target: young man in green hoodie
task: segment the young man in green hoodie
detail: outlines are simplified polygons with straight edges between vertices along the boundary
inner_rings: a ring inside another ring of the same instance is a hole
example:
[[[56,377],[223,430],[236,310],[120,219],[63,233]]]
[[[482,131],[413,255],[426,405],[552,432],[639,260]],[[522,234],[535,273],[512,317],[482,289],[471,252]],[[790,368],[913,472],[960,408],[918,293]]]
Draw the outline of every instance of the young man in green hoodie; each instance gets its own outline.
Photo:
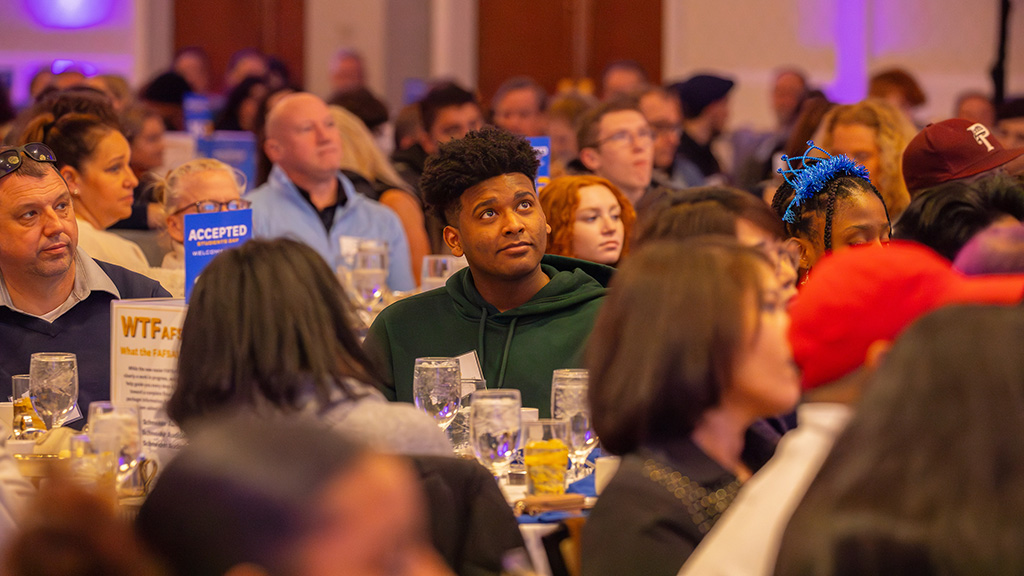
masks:
[[[523,407],[538,407],[541,417],[549,417],[552,370],[577,367],[605,291],[604,282],[611,275],[608,267],[567,258],[544,255],[549,230],[534,184],[539,161],[529,143],[503,130],[487,127],[441,146],[439,152],[428,161],[421,182],[426,202],[445,221],[444,240],[455,256],[465,255],[469,266],[453,275],[444,287],[404,299],[386,308],[372,325],[365,343],[366,350],[384,372],[383,393],[391,400],[413,402],[412,384],[414,361],[417,357],[442,356],[455,357],[475,350],[489,388],[513,388],[521,390]]]

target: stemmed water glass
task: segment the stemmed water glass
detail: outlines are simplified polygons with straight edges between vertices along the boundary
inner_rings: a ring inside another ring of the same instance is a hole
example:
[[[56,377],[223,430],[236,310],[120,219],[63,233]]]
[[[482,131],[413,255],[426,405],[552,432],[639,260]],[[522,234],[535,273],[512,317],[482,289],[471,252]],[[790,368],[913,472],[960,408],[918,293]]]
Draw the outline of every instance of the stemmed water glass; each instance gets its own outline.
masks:
[[[482,379],[461,378],[461,395],[460,405],[452,422],[447,431],[454,450],[457,456],[473,459],[475,458],[471,440],[469,426],[470,422],[471,398],[474,391],[486,389],[486,381]]]
[[[473,392],[470,415],[470,437],[477,460],[488,469],[499,482],[508,475],[512,461],[518,447],[521,424],[520,416],[521,404],[520,391],[512,389],[492,389]]]
[[[461,381],[459,361],[455,358],[435,357],[425,357],[415,359],[413,382],[414,404],[433,418],[442,431],[446,430],[456,416],[461,400]]]
[[[32,406],[45,424],[47,430],[52,430],[74,406],[78,396],[78,372],[76,355],[71,353],[33,353],[30,362],[30,394]]]
[[[572,463],[572,479],[577,480],[586,475],[585,462],[588,456],[598,443],[598,438],[592,427],[588,397],[588,371],[584,369],[560,369],[554,371],[552,382],[552,414],[555,419],[563,420],[567,423],[569,446],[569,456]]]
[[[113,455],[117,484],[120,494],[127,496],[142,495],[141,482],[137,482],[137,472],[142,456],[142,440],[139,407],[134,403],[118,403],[106,401],[96,401],[89,405],[89,439],[99,453],[109,453]]]

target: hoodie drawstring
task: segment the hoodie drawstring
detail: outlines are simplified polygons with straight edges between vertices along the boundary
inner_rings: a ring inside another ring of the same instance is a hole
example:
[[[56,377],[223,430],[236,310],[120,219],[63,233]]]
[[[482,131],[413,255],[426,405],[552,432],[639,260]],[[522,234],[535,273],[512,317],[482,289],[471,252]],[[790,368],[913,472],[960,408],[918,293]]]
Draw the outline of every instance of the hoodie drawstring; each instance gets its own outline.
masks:
[[[498,381],[497,388],[502,388],[504,378],[506,370],[509,353],[518,317],[513,317],[510,323],[501,362]]]
[[[510,323],[503,352],[498,376],[498,380],[494,388],[500,388],[502,387],[507,365],[511,345],[518,317],[513,317]],[[485,307],[481,307],[481,315],[478,333],[478,353],[481,364],[484,364],[485,345],[484,347],[487,315],[487,311]]]

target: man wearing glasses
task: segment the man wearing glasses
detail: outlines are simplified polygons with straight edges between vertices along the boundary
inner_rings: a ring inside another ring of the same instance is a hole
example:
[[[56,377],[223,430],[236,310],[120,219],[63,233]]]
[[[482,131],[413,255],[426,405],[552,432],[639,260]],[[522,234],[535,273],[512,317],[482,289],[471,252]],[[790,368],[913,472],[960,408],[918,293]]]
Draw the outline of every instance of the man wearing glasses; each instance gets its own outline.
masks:
[[[639,97],[639,109],[647,119],[654,135],[654,180],[660,184],[676,190],[698,185],[703,182],[703,176],[697,168],[690,163],[677,161],[676,153],[679,147],[682,131],[682,116],[680,100],[674,92],[661,87],[651,87]]]
[[[577,134],[579,149],[579,160],[585,168],[596,175],[607,179],[617,186],[639,211],[641,201],[651,188],[654,160],[654,133],[646,118],[639,110],[634,99],[625,98],[602,103],[587,113],[582,119]]]
[[[342,254],[342,237],[352,237],[386,242],[388,249],[388,288],[405,291],[415,289],[407,240],[400,221],[392,210],[358,193],[353,184],[340,170],[342,151],[340,135],[327,105],[317,96],[307,93],[287,95],[268,112],[264,149],[273,166],[267,182],[245,197],[252,202],[254,235],[267,238],[289,237],[305,243],[315,249],[335,271],[344,264],[346,255]]]
[[[77,354],[80,386],[78,403],[83,414],[87,414],[89,402],[110,398],[110,302],[116,299],[166,297],[171,296],[158,282],[118,266],[94,260],[78,247],[78,230],[68,186],[56,169],[54,153],[43,144],[31,143],[19,148],[6,147],[0,150],[0,352],[0,380],[8,391],[0,394],[7,397],[12,375],[29,373],[30,355],[35,352],[71,352]]]

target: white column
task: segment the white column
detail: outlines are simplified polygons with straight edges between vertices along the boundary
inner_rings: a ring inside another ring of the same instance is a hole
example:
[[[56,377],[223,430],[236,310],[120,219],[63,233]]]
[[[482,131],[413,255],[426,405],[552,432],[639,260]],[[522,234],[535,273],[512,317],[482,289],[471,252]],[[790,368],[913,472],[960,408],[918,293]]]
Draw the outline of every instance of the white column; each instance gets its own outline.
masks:
[[[478,57],[477,51],[478,35],[477,19],[478,15],[478,7],[477,0],[433,0],[431,19],[431,76],[452,78],[468,89],[476,89]]]

